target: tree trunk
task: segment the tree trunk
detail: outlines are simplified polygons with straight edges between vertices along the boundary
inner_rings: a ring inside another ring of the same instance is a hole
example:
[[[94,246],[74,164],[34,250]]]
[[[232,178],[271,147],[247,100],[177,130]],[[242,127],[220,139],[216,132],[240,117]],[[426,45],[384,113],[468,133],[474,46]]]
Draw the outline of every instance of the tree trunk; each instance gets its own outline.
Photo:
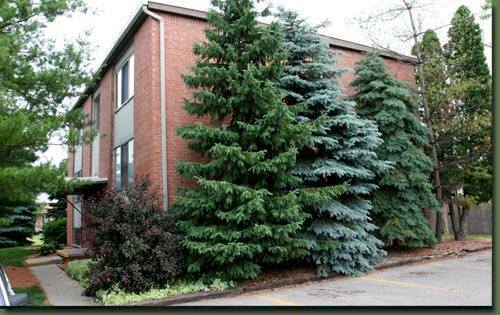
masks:
[[[450,219],[453,232],[455,241],[456,240],[458,240],[459,233],[457,220],[456,216],[457,217],[455,210],[454,204],[451,202],[448,203]]]
[[[459,220],[459,227],[458,240],[465,240],[467,235],[467,221],[470,209],[467,207],[460,207],[462,208],[460,213]]]
[[[439,212],[436,212],[436,225],[435,230],[436,238],[438,243],[441,243],[442,241],[444,226],[442,209],[441,208]]]
[[[429,131],[429,141],[431,145],[431,156],[434,167],[434,185],[436,197],[440,208],[442,205],[442,191],[440,175],[440,169],[437,151],[437,145],[430,115],[426,92],[427,90],[425,78],[421,70],[421,63],[422,61],[420,48],[420,44],[418,40],[418,33],[412,11],[412,4],[404,0],[402,1],[404,3],[409,15],[412,29],[415,51],[417,59],[416,71],[418,79],[424,112],[424,119]],[[438,242],[442,242],[443,228],[443,220],[442,211],[436,212],[436,237]]]

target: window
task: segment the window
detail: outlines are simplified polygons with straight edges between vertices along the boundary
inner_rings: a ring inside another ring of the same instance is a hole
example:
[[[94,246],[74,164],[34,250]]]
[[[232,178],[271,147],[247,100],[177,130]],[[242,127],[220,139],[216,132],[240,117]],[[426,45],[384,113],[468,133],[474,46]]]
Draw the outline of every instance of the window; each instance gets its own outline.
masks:
[[[100,110],[100,96],[99,94],[94,98],[92,106],[92,122],[93,128],[97,131],[99,130],[99,126]]]
[[[117,97],[118,101],[117,104],[117,108],[119,108],[129,101],[134,95],[134,55],[131,55],[128,60],[127,60],[122,64],[117,73]]]
[[[133,162],[134,164],[133,155],[133,139],[128,142],[114,149],[114,156],[115,188],[120,189],[125,187],[129,184],[133,182],[134,176],[134,171]]]

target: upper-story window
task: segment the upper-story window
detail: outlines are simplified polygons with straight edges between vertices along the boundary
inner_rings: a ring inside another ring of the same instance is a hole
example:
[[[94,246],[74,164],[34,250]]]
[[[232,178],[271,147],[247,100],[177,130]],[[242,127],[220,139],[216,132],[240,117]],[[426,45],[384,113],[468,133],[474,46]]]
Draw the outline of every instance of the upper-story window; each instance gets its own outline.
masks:
[[[100,121],[99,123],[100,115],[100,94],[98,94],[94,97],[92,105],[92,125],[95,130],[98,131],[100,126],[99,127]]]
[[[77,130],[76,128],[76,132],[79,137],[78,141],[80,141],[81,142],[77,145],[76,145],[73,157],[73,171],[74,177],[81,177],[82,175],[83,161],[83,151],[82,144],[83,130],[79,127]]]
[[[119,108],[128,102],[134,95],[134,56],[132,53],[120,66],[117,72],[117,108]]]

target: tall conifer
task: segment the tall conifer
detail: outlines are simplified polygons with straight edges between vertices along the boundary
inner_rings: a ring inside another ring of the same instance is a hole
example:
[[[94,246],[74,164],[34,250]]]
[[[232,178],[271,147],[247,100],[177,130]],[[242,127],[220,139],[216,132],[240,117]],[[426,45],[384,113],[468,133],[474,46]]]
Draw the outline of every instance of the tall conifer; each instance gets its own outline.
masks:
[[[472,201],[469,206],[479,201],[490,201],[492,196],[493,153],[491,141],[492,133],[492,88],[490,71],[486,62],[481,29],[470,10],[467,6],[462,5],[458,8],[453,17],[448,34],[449,40],[444,49],[446,67],[448,74],[448,88],[450,123],[457,127],[452,130],[453,148],[455,170],[448,171],[447,176],[454,185],[447,187],[456,198],[456,191],[463,189],[465,197]]]
[[[423,214],[423,209],[432,209],[437,210],[438,204],[429,181],[429,177],[433,169],[432,162],[425,154],[423,150],[424,146],[428,145],[427,129],[418,119],[418,109],[414,96],[405,84],[392,77],[387,70],[381,57],[375,55],[371,55],[357,63],[355,71],[356,77],[352,84],[356,91],[352,98],[358,105],[358,111],[362,117],[374,120],[378,124],[384,143],[377,151],[379,158],[393,162],[394,168],[382,176],[378,178],[379,189],[374,193],[374,218],[380,229],[380,236],[388,243],[395,243],[412,247],[419,247],[433,245],[437,242]]]
[[[376,187],[373,182],[375,175],[383,172],[389,166],[378,158],[375,151],[382,142],[376,127],[372,121],[361,119],[355,112],[354,102],[344,100],[339,83],[340,70],[333,68],[334,58],[328,46],[317,33],[318,27],[310,26],[294,12],[281,10],[279,16],[285,32],[285,50],[288,55],[285,73],[281,81],[286,103],[299,111],[299,120],[305,122],[322,121],[321,127],[315,132],[307,145],[301,150],[295,173],[301,177],[306,188],[321,189],[348,183],[348,190],[339,197],[331,196],[319,199],[305,208],[312,218],[307,221],[306,230],[314,244],[310,257],[317,265],[319,275],[326,275],[331,272],[352,275],[356,275],[369,270],[385,255],[379,247],[384,244],[369,233],[376,227],[370,222],[370,211],[372,206],[368,196]]]
[[[276,22],[266,26],[258,26],[256,19],[259,15],[254,8],[254,0],[212,0],[213,9],[208,12],[208,27],[206,31],[206,42],[194,46],[194,52],[198,59],[190,75],[185,75],[185,82],[193,91],[191,100],[186,101],[185,108],[192,115],[211,118],[211,125],[198,124],[180,128],[177,133],[188,141],[190,149],[206,158],[205,162],[183,162],[178,169],[182,176],[196,179],[197,187],[184,189],[173,208],[178,220],[178,227],[186,235],[182,243],[188,251],[188,271],[196,273],[209,273],[232,279],[253,278],[259,274],[263,265],[279,263],[306,255],[309,242],[299,234],[306,216],[299,203],[299,195],[289,188],[298,186],[300,179],[289,172],[295,164],[298,150],[309,137],[309,127],[298,123],[294,114],[282,100],[283,96],[278,86],[283,71],[282,30]]]

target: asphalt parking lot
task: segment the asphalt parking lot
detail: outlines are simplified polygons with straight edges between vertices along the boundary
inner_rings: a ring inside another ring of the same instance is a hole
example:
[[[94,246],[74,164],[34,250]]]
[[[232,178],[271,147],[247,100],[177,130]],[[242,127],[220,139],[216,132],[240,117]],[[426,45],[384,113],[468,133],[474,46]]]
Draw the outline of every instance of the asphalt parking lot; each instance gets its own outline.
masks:
[[[183,304],[188,306],[492,306],[492,252],[490,250],[458,258],[448,259],[372,272],[358,278],[333,279],[296,286],[250,293],[232,297],[204,300]]]

